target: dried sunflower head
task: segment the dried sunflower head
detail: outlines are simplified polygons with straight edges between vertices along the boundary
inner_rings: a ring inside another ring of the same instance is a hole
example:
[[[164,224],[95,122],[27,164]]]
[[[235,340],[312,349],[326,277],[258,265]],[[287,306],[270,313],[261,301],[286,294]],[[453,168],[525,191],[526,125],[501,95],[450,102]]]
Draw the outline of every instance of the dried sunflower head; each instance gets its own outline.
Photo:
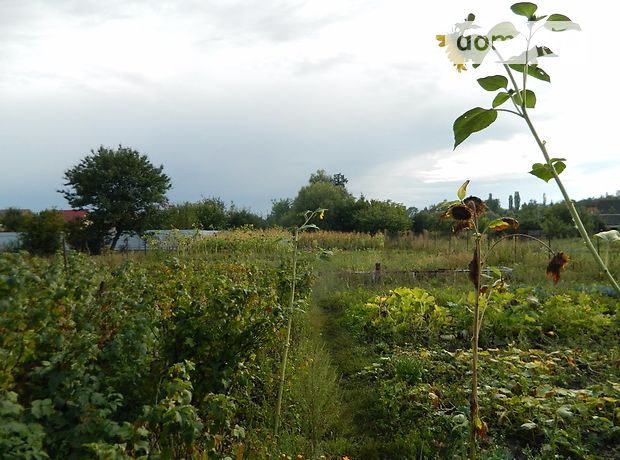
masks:
[[[446,211],[441,217],[442,219],[446,218],[450,218],[454,221],[452,228],[453,233],[457,234],[460,230],[472,228],[474,227],[473,220],[473,214],[472,209],[460,202],[449,207]]]
[[[449,217],[457,221],[466,221],[470,220],[473,216],[471,209],[463,204],[459,204],[454,205],[450,206],[444,215],[445,217]]]
[[[488,209],[486,205],[480,198],[473,196],[469,196],[463,200],[463,204],[469,208],[470,208],[473,213],[474,217],[479,217],[486,213],[487,209]]]
[[[569,260],[568,256],[563,253],[564,252],[559,252],[553,256],[548,265],[546,271],[547,278],[553,281],[554,285],[558,283],[560,279],[560,273],[562,269],[566,266]]]
[[[454,234],[458,234],[461,230],[469,229],[473,229],[474,228],[473,219],[472,221],[471,219],[466,221],[464,220],[455,221],[452,227],[452,230]]]

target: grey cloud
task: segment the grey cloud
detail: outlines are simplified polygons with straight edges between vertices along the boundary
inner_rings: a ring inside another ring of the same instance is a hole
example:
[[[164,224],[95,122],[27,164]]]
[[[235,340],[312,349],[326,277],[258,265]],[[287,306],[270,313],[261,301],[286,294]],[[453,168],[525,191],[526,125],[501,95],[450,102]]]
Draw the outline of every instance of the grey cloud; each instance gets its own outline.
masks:
[[[298,64],[296,68],[295,73],[299,75],[311,75],[326,72],[338,67],[355,61],[354,56],[342,52],[341,54],[314,60],[305,60]]]

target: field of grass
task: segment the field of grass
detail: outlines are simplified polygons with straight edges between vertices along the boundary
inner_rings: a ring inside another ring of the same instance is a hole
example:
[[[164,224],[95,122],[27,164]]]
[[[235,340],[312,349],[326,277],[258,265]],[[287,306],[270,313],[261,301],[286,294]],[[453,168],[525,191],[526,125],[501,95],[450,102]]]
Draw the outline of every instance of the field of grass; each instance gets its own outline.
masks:
[[[87,257],[71,253],[65,265],[62,256],[42,260],[22,254],[0,254],[0,458],[66,458],[394,459],[467,458],[472,288],[466,271],[473,249],[467,239],[404,236],[400,239],[323,232],[303,236],[295,305],[291,354],[286,374],[281,432],[273,437],[273,421],[291,278],[290,234],[280,231],[220,233],[216,239],[190,240],[172,250]],[[544,277],[550,253],[531,242],[508,240],[497,243],[488,265],[503,267],[505,282],[484,296],[484,320],[481,332],[480,396],[481,418],[480,459],[616,458],[620,457],[620,367],[618,303],[578,241],[552,241],[553,250],[569,253],[570,260],[557,286]],[[612,273],[620,273],[620,255],[615,248],[610,255]],[[495,282],[490,270],[487,284]]]

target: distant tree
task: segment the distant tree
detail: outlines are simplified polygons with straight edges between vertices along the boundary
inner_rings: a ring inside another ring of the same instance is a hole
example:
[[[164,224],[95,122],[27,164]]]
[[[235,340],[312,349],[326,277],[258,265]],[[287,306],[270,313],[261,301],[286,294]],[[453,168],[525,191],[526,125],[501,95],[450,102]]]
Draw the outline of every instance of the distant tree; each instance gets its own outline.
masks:
[[[532,200],[521,207],[516,215],[520,225],[519,230],[520,232],[527,233],[533,231],[539,231],[543,229],[541,225],[543,218],[542,206]],[[516,202],[515,204],[515,210],[516,208]]]
[[[509,195],[508,203],[509,207],[509,211],[512,211],[514,208],[513,200],[513,196],[511,195]]]
[[[44,210],[37,214],[31,216],[27,219],[21,239],[22,248],[35,255],[51,255],[61,248],[61,237],[64,230],[65,223],[62,214],[56,210]]]
[[[348,183],[348,179],[342,174],[341,173],[337,173],[332,176],[331,181],[334,185],[339,186],[345,188],[347,183]]]
[[[376,233],[385,230],[389,232],[397,232],[409,230],[411,226],[411,220],[407,212],[407,208],[402,204],[393,202],[389,200],[385,201],[372,200],[366,203],[354,213],[354,221],[355,229],[362,232]]]
[[[227,213],[227,224],[228,228],[237,228],[246,226],[250,226],[254,228],[264,228],[266,225],[265,219],[247,209],[239,209],[232,203]]]
[[[521,202],[520,195],[518,191],[515,191],[514,194],[514,209],[518,212],[520,209]]]
[[[203,229],[209,229],[218,230],[225,229],[228,225],[228,217],[225,203],[220,198],[212,197],[213,198],[204,199],[197,204],[197,210],[196,210],[200,226]]]
[[[287,198],[283,199],[276,199],[272,200],[272,206],[271,211],[267,218],[267,225],[274,227],[278,226],[283,227],[289,227],[294,225],[295,221],[295,214],[292,208],[292,200]]]
[[[449,234],[451,231],[451,223],[446,219],[441,219],[442,214],[446,211],[445,201],[417,211],[412,217],[413,222],[412,225],[412,230],[416,233],[422,233],[426,231],[431,232],[437,232],[443,234]]]
[[[576,237],[580,235],[573,222],[567,207],[563,202],[552,204],[542,207],[543,218],[541,226],[547,236],[554,238],[559,238]],[[600,221],[582,208],[578,209],[585,228],[591,233],[602,229]]]
[[[92,225],[102,233],[114,231],[110,249],[114,249],[122,233],[126,231],[142,232],[150,217],[158,207],[166,203],[166,192],[171,187],[169,178],[163,172],[163,166],[155,167],[146,156],[134,150],[120,146],[117,150],[101,147],[96,152],[93,151],[78,164],[65,172],[64,176],[66,189],[59,191],[73,208],[88,210]]]
[[[198,214],[199,204],[197,203],[185,202],[183,203],[167,206],[157,211],[149,221],[148,226],[152,229],[188,229],[201,228],[200,218]]]
[[[502,211],[500,204],[500,200],[498,199],[494,199],[492,193],[489,193],[489,196],[485,203],[490,211],[499,215]]]
[[[321,182],[328,183],[332,183],[332,176],[328,174],[325,170],[321,169],[320,169],[313,173],[311,174],[309,180],[309,184],[313,184]]]
[[[353,230],[353,218],[356,208],[356,201],[352,195],[343,187],[337,186],[330,182],[318,181],[313,182],[311,177],[310,184],[301,188],[292,204],[293,213],[298,216],[309,210],[314,210],[320,208],[327,208],[324,220],[321,223],[321,228],[327,230],[349,231]]]
[[[23,210],[15,208],[8,208],[4,210],[0,216],[0,224],[2,227],[3,231],[12,232],[21,232],[25,230],[27,219],[33,215],[30,211]]]

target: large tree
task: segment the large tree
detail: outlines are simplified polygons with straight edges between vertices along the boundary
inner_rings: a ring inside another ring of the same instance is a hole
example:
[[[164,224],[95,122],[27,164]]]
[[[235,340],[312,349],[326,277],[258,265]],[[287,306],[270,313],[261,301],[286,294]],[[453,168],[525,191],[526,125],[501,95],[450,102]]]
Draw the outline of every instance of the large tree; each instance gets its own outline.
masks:
[[[411,229],[411,220],[406,207],[402,204],[393,202],[389,200],[384,201],[374,200],[370,200],[369,202],[365,201],[362,203],[361,208],[357,210],[354,216],[355,229],[362,232],[375,233],[380,232],[385,230],[389,232],[399,232]]]
[[[81,160],[79,164],[66,171],[64,175],[66,189],[59,191],[73,208],[88,210],[88,218],[93,225],[107,233],[114,231],[110,248],[114,249],[122,233],[126,231],[142,232],[149,217],[157,208],[167,202],[166,193],[171,186],[169,177],[163,173],[163,166],[155,167],[146,156],[132,149],[119,146],[116,150],[102,147]]]
[[[326,208],[325,218],[321,223],[321,229],[328,230],[345,231],[349,231],[353,230],[353,218],[356,208],[356,201],[352,195],[342,186],[335,185],[330,181],[319,181],[313,182],[311,177],[310,183],[300,189],[295,199],[292,204],[292,210],[297,217],[297,222],[306,210],[315,210],[319,208]]]

